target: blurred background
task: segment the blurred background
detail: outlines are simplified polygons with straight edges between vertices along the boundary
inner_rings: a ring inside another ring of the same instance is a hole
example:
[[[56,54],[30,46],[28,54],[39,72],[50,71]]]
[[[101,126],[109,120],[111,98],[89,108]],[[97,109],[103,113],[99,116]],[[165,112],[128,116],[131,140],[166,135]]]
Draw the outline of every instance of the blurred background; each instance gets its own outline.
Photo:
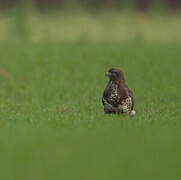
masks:
[[[40,42],[44,41],[49,42],[64,42],[81,41],[104,42],[135,42],[142,41],[150,43],[164,43],[181,42],[181,0],[0,0],[0,41],[25,41]]]

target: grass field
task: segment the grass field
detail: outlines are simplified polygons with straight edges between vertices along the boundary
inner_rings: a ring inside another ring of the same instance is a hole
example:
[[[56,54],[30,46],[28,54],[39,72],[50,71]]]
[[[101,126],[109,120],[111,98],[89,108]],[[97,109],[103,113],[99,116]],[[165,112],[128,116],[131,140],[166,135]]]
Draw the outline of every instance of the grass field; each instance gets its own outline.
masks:
[[[82,41],[75,43],[1,43],[0,49],[0,139],[1,179],[18,180],[81,179],[151,179],[181,179],[181,155],[181,135],[180,131],[181,117],[181,96],[180,92],[181,64],[180,44],[150,45],[143,43],[129,43],[125,44],[115,43],[101,43],[97,44]],[[102,93],[108,80],[103,74],[111,67],[119,67],[124,71],[129,87],[133,90],[136,101],[135,109],[137,113],[134,118],[124,117],[116,115],[104,115],[101,100]]]

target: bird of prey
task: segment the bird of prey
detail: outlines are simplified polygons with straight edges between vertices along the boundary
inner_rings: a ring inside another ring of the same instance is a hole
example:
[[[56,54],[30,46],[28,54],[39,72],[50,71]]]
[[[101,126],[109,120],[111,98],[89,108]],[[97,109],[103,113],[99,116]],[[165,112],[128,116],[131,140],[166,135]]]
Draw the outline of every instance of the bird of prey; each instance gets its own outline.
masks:
[[[117,113],[126,114],[132,116],[134,116],[136,113],[134,109],[133,110],[134,104],[134,99],[132,91],[129,89],[127,84],[126,83],[123,72],[119,69],[117,68],[113,68],[109,70],[105,75],[109,77],[110,80],[109,81],[103,93],[102,100],[102,102],[104,106],[104,112],[109,114],[110,113]]]

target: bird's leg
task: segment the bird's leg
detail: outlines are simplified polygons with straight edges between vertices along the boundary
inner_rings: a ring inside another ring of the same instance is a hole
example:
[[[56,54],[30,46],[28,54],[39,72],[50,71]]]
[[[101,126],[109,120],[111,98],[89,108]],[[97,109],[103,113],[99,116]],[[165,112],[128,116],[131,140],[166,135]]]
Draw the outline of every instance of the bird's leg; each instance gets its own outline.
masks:
[[[104,109],[105,114],[115,114],[115,111],[111,110]]]

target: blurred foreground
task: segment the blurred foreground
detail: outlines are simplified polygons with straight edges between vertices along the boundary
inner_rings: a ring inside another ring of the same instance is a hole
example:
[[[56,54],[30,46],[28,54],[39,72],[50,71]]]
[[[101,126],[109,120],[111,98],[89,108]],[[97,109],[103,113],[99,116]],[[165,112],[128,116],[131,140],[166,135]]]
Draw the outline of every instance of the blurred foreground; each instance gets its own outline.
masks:
[[[93,180],[109,180],[113,179],[140,180],[168,180],[172,179],[176,180],[180,180],[181,175],[180,168],[181,167],[180,160],[181,143],[180,142],[180,131],[173,129],[172,131],[167,129],[157,130],[151,131],[147,129],[140,132],[133,130],[126,130],[114,129],[114,132],[108,132],[100,130],[91,132],[93,133],[82,130],[77,131],[73,130],[68,133],[63,132],[64,135],[60,135],[54,131],[49,131],[41,129],[34,129],[30,127],[17,132],[15,129],[10,133],[6,131],[8,143],[1,137],[1,143],[3,147],[1,150],[1,163],[4,162],[2,166],[0,166],[2,172],[0,176],[1,179],[12,180],[48,180],[52,179],[57,180],[63,179],[64,180]]]

